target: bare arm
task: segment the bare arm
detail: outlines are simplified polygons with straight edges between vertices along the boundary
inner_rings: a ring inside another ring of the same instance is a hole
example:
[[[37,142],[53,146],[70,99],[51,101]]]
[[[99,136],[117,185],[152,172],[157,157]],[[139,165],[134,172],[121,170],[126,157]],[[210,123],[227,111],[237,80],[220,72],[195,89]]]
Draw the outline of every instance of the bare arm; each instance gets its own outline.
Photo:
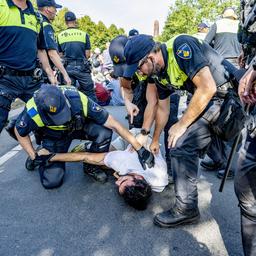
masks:
[[[196,120],[206,107],[217,90],[216,84],[214,80],[208,67],[204,67],[196,74],[192,80],[196,88],[195,92],[190,102],[186,111],[179,121],[170,128],[169,132],[168,145],[172,147],[176,145],[177,140],[183,135],[188,127]]]
[[[159,140],[161,133],[165,126],[167,122],[169,117],[170,107],[170,97],[167,98],[163,100],[159,100],[156,114],[155,123],[155,128],[152,141],[150,148],[153,153],[158,153],[159,151]]]
[[[38,49],[38,51],[37,55],[40,62],[44,71],[45,71],[52,85],[53,84],[57,84],[57,79],[55,78],[53,70],[52,70],[50,65],[49,62],[47,54],[45,50],[42,50]]]
[[[158,97],[157,90],[155,84],[148,84],[147,88],[146,93],[147,106],[146,106],[144,114],[144,118],[142,128],[147,129],[145,130],[149,131],[152,125],[155,118],[157,109]]]
[[[109,116],[107,120],[104,125],[104,126],[113,130],[117,132],[121,137],[132,145],[137,152],[141,147],[141,145],[131,133],[123,126],[110,115]]]
[[[25,136],[25,137],[20,136],[16,128],[15,129],[15,134],[20,144],[30,157],[33,161],[35,157],[35,152],[36,152],[34,148],[33,147],[31,140],[29,136]]]
[[[120,78],[120,83],[124,96],[124,100],[128,115],[130,115],[130,123],[133,124],[133,120],[134,116],[135,116],[139,113],[139,109],[138,108],[136,105],[132,103],[133,96],[133,92],[131,86],[131,80],[128,80],[124,78]]]
[[[71,153],[73,152],[69,153],[57,153],[54,157],[50,159],[50,162],[58,161],[63,162],[83,162],[92,164],[97,165],[104,165],[104,161],[105,155],[108,153],[97,153],[81,152]]]
[[[71,85],[71,81],[63,65],[60,57],[57,51],[55,50],[48,50],[48,54],[51,60],[59,71],[61,72],[65,80],[68,85]]]

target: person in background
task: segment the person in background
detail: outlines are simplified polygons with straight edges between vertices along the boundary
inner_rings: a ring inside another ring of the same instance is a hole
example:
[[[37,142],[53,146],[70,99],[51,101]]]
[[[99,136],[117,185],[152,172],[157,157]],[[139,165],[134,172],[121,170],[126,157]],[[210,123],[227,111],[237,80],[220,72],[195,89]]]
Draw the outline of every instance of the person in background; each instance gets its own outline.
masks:
[[[198,24],[197,31],[197,33],[192,36],[194,36],[199,39],[202,40],[204,40],[209,30],[209,26],[205,23],[201,22],[203,23]]]
[[[111,100],[109,105],[116,106],[124,106],[124,101],[121,90],[120,83],[120,82],[117,76],[115,76],[113,70],[110,74],[111,79],[107,86],[111,93]]]
[[[77,22],[75,14],[69,11],[65,13],[65,20],[67,27],[67,29],[61,32],[58,36],[58,46],[60,53],[62,53],[66,69],[72,81],[72,85],[75,86],[78,84],[78,89],[89,97],[94,101],[96,100],[94,88],[94,84],[92,80],[90,63],[88,59],[90,58],[90,48],[91,50],[90,38],[88,34],[77,27]]]
[[[55,38],[54,30],[51,23],[53,22],[56,16],[57,10],[57,8],[62,8],[62,6],[57,4],[56,4],[54,0],[37,0],[37,3],[38,9],[41,14],[43,18],[43,21],[39,36],[40,36],[41,40],[42,43],[39,45],[39,49],[42,49],[46,51],[49,58],[49,61],[52,65],[53,66],[59,70],[63,77],[65,82],[67,85],[71,85],[71,80],[63,65],[63,64],[58,52],[58,46],[56,41]]]

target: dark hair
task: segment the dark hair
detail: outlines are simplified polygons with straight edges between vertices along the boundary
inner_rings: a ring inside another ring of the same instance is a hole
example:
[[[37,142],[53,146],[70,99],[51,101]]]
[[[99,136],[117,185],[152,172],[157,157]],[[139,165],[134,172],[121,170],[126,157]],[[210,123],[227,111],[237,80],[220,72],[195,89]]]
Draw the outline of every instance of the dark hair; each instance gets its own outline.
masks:
[[[126,203],[138,210],[145,210],[147,207],[147,205],[152,194],[152,191],[150,186],[144,179],[142,180],[138,179],[134,179],[135,184],[132,186],[128,186],[126,187],[124,192],[122,195]]]
[[[159,52],[161,49],[161,43],[159,42],[155,42],[155,44],[150,52],[155,53]]]
[[[109,73],[111,77],[111,78],[116,79],[119,77],[115,75],[113,70]]]

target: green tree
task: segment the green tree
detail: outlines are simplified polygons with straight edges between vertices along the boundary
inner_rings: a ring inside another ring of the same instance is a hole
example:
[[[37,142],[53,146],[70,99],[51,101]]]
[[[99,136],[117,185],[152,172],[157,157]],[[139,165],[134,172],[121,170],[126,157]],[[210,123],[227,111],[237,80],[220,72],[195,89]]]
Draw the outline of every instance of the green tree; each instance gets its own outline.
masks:
[[[55,18],[52,24],[55,31],[56,36],[57,35],[62,31],[66,29],[67,27],[65,23],[65,17],[64,19],[65,13],[69,10],[66,8],[61,9],[58,13],[58,14]]]
[[[187,34],[193,34],[196,32],[197,26],[200,22],[205,21],[211,22],[215,21],[218,16],[223,12],[224,8],[230,6],[237,7],[239,4],[239,0],[230,0],[226,1],[220,0],[176,0],[174,5],[170,6],[168,16],[166,20],[165,24],[160,40],[166,41],[175,35],[184,33]]]

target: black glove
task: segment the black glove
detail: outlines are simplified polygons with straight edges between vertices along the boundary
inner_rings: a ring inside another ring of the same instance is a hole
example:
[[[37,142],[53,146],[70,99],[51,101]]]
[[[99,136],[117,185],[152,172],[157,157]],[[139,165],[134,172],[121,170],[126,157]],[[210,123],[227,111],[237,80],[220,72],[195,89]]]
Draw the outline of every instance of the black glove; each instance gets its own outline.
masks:
[[[137,151],[139,159],[139,160],[144,170],[146,170],[146,166],[147,164],[148,168],[154,167],[155,162],[154,160],[154,156],[151,152],[147,150],[143,147],[142,147]]]
[[[55,153],[53,153],[46,155],[40,155],[40,156],[36,153],[35,159],[33,161],[34,166],[39,166],[44,165],[42,166],[48,165],[51,158],[55,156]]]

